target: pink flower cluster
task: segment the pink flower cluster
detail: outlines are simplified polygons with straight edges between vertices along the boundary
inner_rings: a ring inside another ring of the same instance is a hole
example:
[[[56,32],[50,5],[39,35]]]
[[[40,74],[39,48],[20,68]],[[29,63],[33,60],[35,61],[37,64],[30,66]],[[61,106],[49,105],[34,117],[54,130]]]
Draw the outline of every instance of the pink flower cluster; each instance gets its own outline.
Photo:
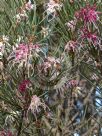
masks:
[[[92,6],[87,4],[87,5],[79,10],[80,11],[75,12],[75,14],[74,19],[66,23],[65,23],[72,32],[76,29],[77,31],[76,25],[77,27],[78,21],[80,21],[80,25],[82,25],[78,31],[78,35],[79,34],[77,39],[76,42],[72,41],[69,41],[65,46],[65,51],[70,52],[75,52],[78,48],[80,51],[81,46],[86,44],[87,41],[87,45],[93,45],[94,47],[94,44],[96,49],[97,47],[101,49],[100,42],[101,44],[101,39],[98,34],[99,34],[99,29],[97,23],[98,22],[100,22],[99,18],[99,14],[101,14],[101,12],[98,12],[96,9],[96,5],[94,5]],[[77,46],[78,45],[80,46]]]
[[[27,57],[28,51],[28,47],[26,45],[22,44],[21,43],[15,52],[16,60],[19,60]]]
[[[87,6],[81,9],[77,12],[75,13],[75,17],[78,19],[83,19],[81,20],[85,21],[85,23],[91,22],[89,23],[95,23],[99,18],[98,14],[99,14],[96,10],[96,6],[95,5],[93,6],[87,5]]]
[[[40,50],[39,45],[35,45],[31,44],[30,45],[24,44],[20,44],[16,50],[15,51],[15,60],[18,61],[23,59],[27,59],[28,56],[33,49],[35,52],[39,52]]]
[[[30,80],[23,80],[19,85],[18,89],[21,93],[25,92],[30,83],[31,83]]]
[[[94,33],[88,32],[90,31],[86,28],[83,28],[85,29],[82,29],[81,33],[81,37],[82,39],[86,39],[96,45],[97,44],[98,44],[99,39],[97,35]]]

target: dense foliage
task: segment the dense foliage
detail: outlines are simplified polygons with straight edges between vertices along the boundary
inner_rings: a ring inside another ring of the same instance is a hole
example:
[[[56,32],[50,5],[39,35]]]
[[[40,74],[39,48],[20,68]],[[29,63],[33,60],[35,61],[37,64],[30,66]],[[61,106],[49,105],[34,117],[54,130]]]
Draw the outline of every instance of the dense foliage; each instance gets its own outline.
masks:
[[[0,136],[102,136],[102,91],[101,87],[102,83],[102,3],[100,0],[94,1],[96,0],[0,0]]]

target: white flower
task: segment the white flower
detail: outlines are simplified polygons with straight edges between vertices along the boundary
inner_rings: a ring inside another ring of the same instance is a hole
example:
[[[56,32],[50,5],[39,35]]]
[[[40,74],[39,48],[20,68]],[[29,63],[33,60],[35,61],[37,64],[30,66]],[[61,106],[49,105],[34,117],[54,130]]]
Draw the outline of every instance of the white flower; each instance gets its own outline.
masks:
[[[52,30],[48,28],[50,27],[42,27],[42,31],[41,31],[44,37],[44,38],[48,36],[51,31]]]
[[[91,78],[93,80],[97,80],[95,81],[99,80],[99,77],[94,73]]]
[[[24,20],[28,18],[28,15],[27,15],[25,10],[21,10],[23,11],[19,13],[14,17],[16,19],[17,23],[20,23],[22,19],[23,20]]]
[[[74,31],[76,26],[76,20],[72,20],[68,22],[64,25],[68,25],[67,26],[70,30]]]
[[[0,49],[4,46],[3,42],[0,42]]]
[[[63,5],[54,1],[55,0],[50,0],[47,4],[47,10],[46,10],[48,15],[54,13],[56,13],[56,9],[59,10],[60,10],[62,6]]]
[[[19,22],[17,23],[21,22],[21,19],[20,14],[17,14],[15,17],[17,22]]]
[[[3,38],[2,36],[4,42],[8,42],[9,41],[9,37],[4,35],[3,34]]]
[[[3,42],[0,42],[0,56],[3,56],[5,46]]]
[[[38,96],[34,95],[33,94],[30,105],[28,109],[28,113],[29,111],[29,110],[33,113],[36,119],[38,119],[36,117],[36,113],[39,113],[41,109],[40,110],[41,107],[45,110],[47,106],[46,106],[44,102],[42,102],[40,98]]]
[[[19,14],[21,18],[21,19],[25,19],[29,17],[28,16],[25,10],[22,10],[21,14],[20,12]]]
[[[52,63],[56,62],[55,61],[55,58],[53,57],[48,57],[47,60]]]

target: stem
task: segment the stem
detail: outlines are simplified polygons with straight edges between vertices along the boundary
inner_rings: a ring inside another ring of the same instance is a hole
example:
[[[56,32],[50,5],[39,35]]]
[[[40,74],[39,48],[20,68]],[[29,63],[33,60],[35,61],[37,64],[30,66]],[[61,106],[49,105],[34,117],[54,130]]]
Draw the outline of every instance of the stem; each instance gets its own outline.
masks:
[[[20,136],[22,127],[24,114],[24,111],[22,111],[21,119],[20,124],[18,130],[17,136]]]

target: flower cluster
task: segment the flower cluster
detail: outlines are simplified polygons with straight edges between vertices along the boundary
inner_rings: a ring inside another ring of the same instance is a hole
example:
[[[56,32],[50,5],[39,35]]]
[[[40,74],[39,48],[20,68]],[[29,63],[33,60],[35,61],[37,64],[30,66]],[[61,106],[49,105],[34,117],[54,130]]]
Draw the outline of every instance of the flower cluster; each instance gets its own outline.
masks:
[[[27,59],[28,52],[29,50],[27,45],[22,44],[21,43],[15,52],[15,57],[16,61],[18,61],[22,59],[26,59],[25,58]],[[31,50],[31,47],[30,48]]]
[[[90,42],[94,44],[95,45],[97,45],[99,42],[99,37],[95,34],[97,33],[88,32],[90,31],[86,28],[85,28],[81,30],[81,39],[84,39],[82,40],[86,39]]]
[[[47,15],[53,14],[54,18],[56,14],[56,10],[60,10],[62,6],[62,4],[61,3],[54,0],[49,0],[49,2],[47,4],[47,8],[46,13],[47,11]]]
[[[87,6],[81,9],[77,12],[76,11],[75,16],[77,19],[81,19],[86,23],[95,23],[98,19],[99,21],[99,14],[96,10],[96,6],[95,5],[93,6],[87,5]]]
[[[31,82],[29,81],[31,80],[23,80],[19,85],[18,90],[22,93],[24,93]]]
[[[27,11],[32,11],[30,10],[34,9],[34,7],[35,5],[31,3],[31,1],[30,0],[26,3],[25,3],[23,7],[21,7],[17,15],[15,16],[17,23],[20,23],[22,20],[26,20],[28,18]]]
[[[35,44],[36,45],[31,44],[27,44],[21,43],[23,44],[19,44],[19,46],[15,49],[14,50],[12,54],[10,55],[11,59],[13,56],[14,58],[15,63],[19,63],[21,60],[21,62],[25,62],[30,59],[32,51],[33,52],[34,52],[37,57],[37,53],[40,52],[40,48],[39,45]]]
[[[36,95],[33,95],[31,99],[31,102],[28,109],[28,113],[30,110],[34,115],[36,118],[36,114],[40,112],[42,107],[45,111],[47,107],[44,102],[42,102],[40,98]]]
[[[79,11],[75,12],[74,20],[70,21],[67,23],[66,24],[72,31],[75,30],[76,24],[77,23],[80,21],[81,21],[81,25],[78,31],[78,35],[80,33],[79,37],[78,37],[77,41],[81,47],[85,41],[85,45],[87,41],[89,45],[98,45],[99,47],[100,42],[100,38],[97,34],[99,33],[99,31],[98,27],[97,22],[100,18],[99,17],[100,12],[99,12],[95,9],[97,8],[96,5],[90,6],[92,5],[86,5],[86,6],[80,9]],[[74,50],[75,52],[76,46],[71,46],[71,51],[72,49],[74,53]],[[66,44],[66,48],[70,47],[70,46],[67,46]],[[90,26],[94,26],[95,29],[92,29],[94,28]],[[81,39],[81,44],[80,42]],[[95,30],[96,28],[96,32]],[[100,46],[99,48],[101,48]]]
[[[20,11],[15,17],[17,23],[19,23],[23,20],[25,20],[29,17],[28,16],[25,10],[20,10]]]

